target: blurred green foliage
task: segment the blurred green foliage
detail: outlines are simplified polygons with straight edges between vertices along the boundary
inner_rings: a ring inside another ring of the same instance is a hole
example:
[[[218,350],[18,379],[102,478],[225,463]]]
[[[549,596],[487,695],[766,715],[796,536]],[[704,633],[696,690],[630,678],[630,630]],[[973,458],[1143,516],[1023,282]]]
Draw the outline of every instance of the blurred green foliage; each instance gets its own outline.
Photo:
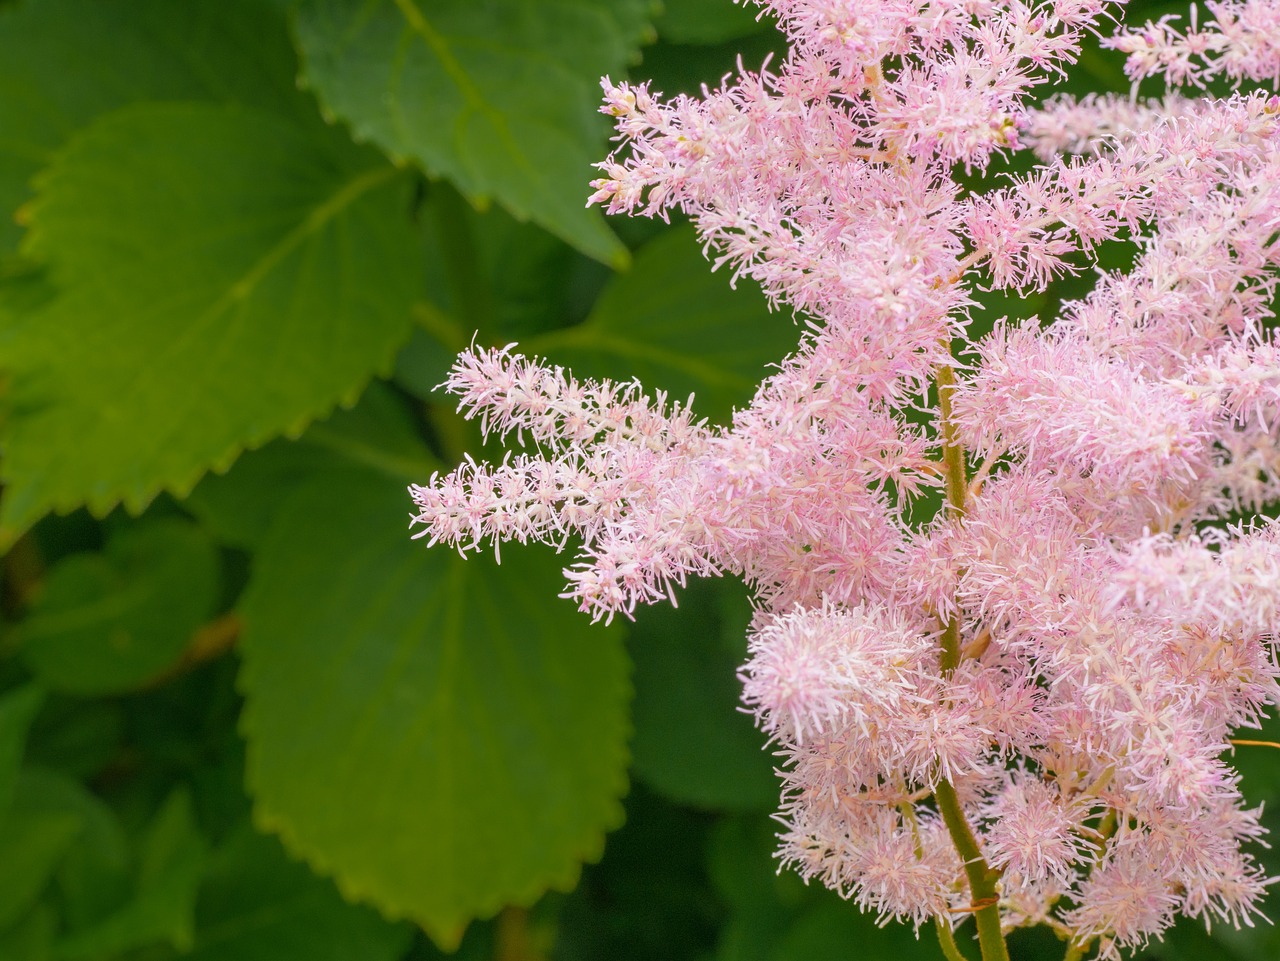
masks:
[[[593,626],[557,597],[563,557],[509,547],[502,568],[408,540],[406,487],[483,446],[434,388],[460,347],[512,342],[587,376],[639,377],[722,423],[799,335],[787,314],[770,314],[759,291],[710,272],[688,225],[606,220],[584,206],[591,164],[607,154],[608,127],[596,111],[598,77],[631,73],[674,95],[781,51],[767,18],[717,0],[506,0],[14,0],[0,4],[0,505],[0,961],[424,961],[455,949],[463,960],[903,961],[940,957],[930,935],[877,925],[832,894],[776,872],[772,854],[776,780],[764,738],[735,707],[749,605],[739,584],[693,584],[677,609],[642,610],[633,625]],[[1151,959],[1280,957],[1274,928],[1235,933],[1179,928]],[[1280,767],[1257,749],[1240,757],[1247,792],[1259,802],[1280,798]],[[1003,314],[1028,315],[1080,290],[1068,284],[1035,301],[983,296],[982,325]],[[1124,87],[1116,60],[1089,49],[1074,90]],[[1013,940],[1016,958],[1060,957],[1054,938],[1030,933]],[[1141,17],[1176,8],[1143,3]]]

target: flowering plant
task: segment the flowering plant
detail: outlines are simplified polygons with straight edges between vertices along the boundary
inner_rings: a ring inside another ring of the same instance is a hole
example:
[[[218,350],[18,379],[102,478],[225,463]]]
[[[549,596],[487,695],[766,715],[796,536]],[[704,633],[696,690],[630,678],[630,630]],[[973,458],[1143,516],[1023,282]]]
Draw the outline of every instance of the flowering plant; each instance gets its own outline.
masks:
[[[724,429],[637,383],[585,382],[505,348],[462,353],[446,383],[485,430],[533,447],[494,466],[471,462],[412,490],[421,537],[466,551],[505,541],[581,542],[565,593],[596,619],[669,598],[690,575],[741,575],[756,595],[742,695],[783,758],[781,860],[884,918],[934,924],[947,957],[964,957],[952,929],[973,914],[984,961],[1008,957],[1002,936],[1013,927],[1046,923],[1067,942],[1067,958],[1110,957],[1161,934],[1179,914],[1250,925],[1270,880],[1246,848],[1264,833],[1227,758],[1233,730],[1254,725],[1280,692],[1272,645],[1280,601],[1280,531],[1260,513],[1280,496],[1280,348],[1268,329],[1280,255],[1280,99],[1243,86],[1280,77],[1280,7],[1272,0],[1209,4],[1215,21],[1180,32],[1167,20],[1112,35],[1135,81],[1156,73],[1181,90],[1156,101],[1030,97],[1035,88],[1074,64],[1083,34],[1121,11],[1103,0],[764,0],[792,44],[777,70],[746,71],[700,98],[664,102],[645,86],[603,83],[620,142],[591,198],[612,212],[690,215],[716,265],[753,279],[805,321],[799,344]],[[1046,316],[968,337],[979,288],[1038,292],[1112,240],[1133,250],[1129,270],[1099,271],[1091,292]],[[995,178],[992,162],[1026,149],[1039,161],[1029,173]],[[1224,100],[1192,95],[1219,75],[1243,88]],[[943,493],[946,507],[928,518],[929,493]]]

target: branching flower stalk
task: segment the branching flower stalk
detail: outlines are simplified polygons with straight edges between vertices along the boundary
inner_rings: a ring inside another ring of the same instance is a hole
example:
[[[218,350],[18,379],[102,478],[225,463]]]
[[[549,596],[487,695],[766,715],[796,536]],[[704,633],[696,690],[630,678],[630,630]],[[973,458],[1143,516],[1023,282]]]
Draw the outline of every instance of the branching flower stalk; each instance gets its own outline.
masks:
[[[564,593],[595,618],[632,615],[637,605],[672,599],[689,576],[740,575],[756,595],[742,697],[784,757],[779,858],[885,920],[936,925],[947,958],[963,956],[963,922],[973,915],[983,961],[1006,958],[1003,931],[1045,923],[1066,940],[1069,958],[1113,958],[1162,934],[1178,916],[1252,925],[1270,881],[1250,851],[1264,832],[1229,762],[1233,731],[1255,725],[1280,696],[1273,642],[1280,615],[1280,527],[1265,518],[1280,499],[1280,348],[1270,331],[1280,255],[1280,99],[1264,89],[1215,99],[1172,92],[1159,101],[1031,97],[1037,85],[1072,68],[1081,36],[1124,12],[1108,0],[761,0],[791,43],[777,71],[743,69],[719,89],[666,102],[643,85],[603,83],[619,143],[591,197],[613,213],[690,216],[715,267],[752,279],[803,322],[797,346],[725,427],[634,383],[589,382],[505,348],[460,354],[447,383],[466,415],[526,448],[494,466],[471,462],[413,489],[419,537],[469,551],[511,540],[581,545]],[[1210,4],[1214,20],[1180,34],[1169,20],[1112,35],[1135,79],[1162,72],[1173,87],[1221,77],[1260,86],[1280,76],[1280,0]],[[980,322],[972,290],[1041,291],[1111,240],[1132,246],[1130,269],[1097,273],[1092,291],[1040,320]],[[994,155],[1030,151],[1029,173],[981,179]],[[921,498],[943,495],[946,508],[922,522]]]

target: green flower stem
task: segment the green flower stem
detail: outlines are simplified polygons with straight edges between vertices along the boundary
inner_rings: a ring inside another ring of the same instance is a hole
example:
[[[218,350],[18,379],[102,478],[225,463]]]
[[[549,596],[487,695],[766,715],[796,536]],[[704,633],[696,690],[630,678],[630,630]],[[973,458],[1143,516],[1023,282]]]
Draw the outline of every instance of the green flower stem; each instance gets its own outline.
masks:
[[[941,814],[964,865],[969,882],[981,953],[983,961],[1010,961],[1001,929],[996,883],[1000,875],[987,865],[970,826],[965,817],[954,788],[946,779],[940,779],[934,793]]]
[[[955,388],[954,373],[950,366],[939,366],[935,373],[943,448],[943,461],[946,498],[946,509],[954,516],[960,517],[965,514],[967,483],[964,452],[952,419],[951,398]],[[953,618],[946,623],[940,643],[942,648],[940,666],[944,675],[951,673],[960,661],[959,643],[960,627],[959,618]]]
[[[949,924],[945,919],[938,917],[934,921],[937,935],[943,954],[947,961],[970,961],[960,950],[955,940]]]
[[[971,827],[966,819],[954,787],[943,777],[935,787],[934,796],[953,842],[962,860],[969,883],[980,948],[983,961],[1008,961],[1009,955],[1001,930],[997,885],[1000,873],[991,869],[985,860]],[[954,372],[950,366],[942,365],[935,370],[943,451],[943,460],[948,512],[955,517],[963,517],[966,511],[967,483],[964,451],[952,418],[951,398],[955,388]],[[941,640],[940,668],[944,676],[949,675],[959,663],[960,619],[954,616],[945,625]]]
[[[939,366],[935,372],[940,418],[940,430],[943,442],[943,456],[948,510],[954,514],[964,515],[967,489],[964,451],[959,439],[958,432],[952,418],[951,399],[955,389],[954,370],[949,366]]]

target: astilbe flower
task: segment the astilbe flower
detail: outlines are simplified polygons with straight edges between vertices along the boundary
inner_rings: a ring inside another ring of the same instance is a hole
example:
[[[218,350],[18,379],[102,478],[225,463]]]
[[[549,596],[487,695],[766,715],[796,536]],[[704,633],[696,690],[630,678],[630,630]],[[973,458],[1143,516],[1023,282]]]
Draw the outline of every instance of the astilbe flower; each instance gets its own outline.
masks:
[[[1029,97],[1036,85],[1073,64],[1081,35],[1122,11],[1103,0],[767,0],[792,47],[776,70],[748,71],[701,97],[666,101],[643,85],[603,83],[620,143],[590,198],[614,213],[689,214],[716,266],[753,279],[806,322],[797,347],[723,428],[635,384],[585,383],[506,348],[463,353],[446,385],[484,428],[533,447],[494,466],[470,463],[413,491],[419,536],[467,551],[510,539],[583,544],[565,593],[596,619],[669,597],[691,575],[738,574],[754,588],[757,608],[742,676],[746,702],[783,757],[781,859],[881,917],[934,923],[951,958],[953,924],[975,914],[984,959],[1005,957],[1002,930],[1045,922],[1070,942],[1070,954],[1109,957],[1158,935],[1180,914],[1251,925],[1269,881],[1247,847],[1264,833],[1230,766],[1231,732],[1258,723],[1279,692],[1273,646],[1280,613],[1280,526],[1249,519],[1280,499],[1280,347],[1269,332],[1280,257],[1280,101],[1266,91],[1213,99],[1172,92],[1160,101]],[[1180,33],[1167,21],[1115,34],[1134,78],[1161,72],[1174,86],[1220,76],[1261,82],[1280,76],[1280,1],[1209,4],[1217,20]],[[1099,273],[1091,292],[1040,321],[1004,322],[970,342],[975,286],[1037,292],[1110,240],[1133,246],[1131,269]],[[1028,174],[967,188],[995,154],[1028,150],[1038,159]],[[946,507],[922,524],[916,500],[940,492]]]

